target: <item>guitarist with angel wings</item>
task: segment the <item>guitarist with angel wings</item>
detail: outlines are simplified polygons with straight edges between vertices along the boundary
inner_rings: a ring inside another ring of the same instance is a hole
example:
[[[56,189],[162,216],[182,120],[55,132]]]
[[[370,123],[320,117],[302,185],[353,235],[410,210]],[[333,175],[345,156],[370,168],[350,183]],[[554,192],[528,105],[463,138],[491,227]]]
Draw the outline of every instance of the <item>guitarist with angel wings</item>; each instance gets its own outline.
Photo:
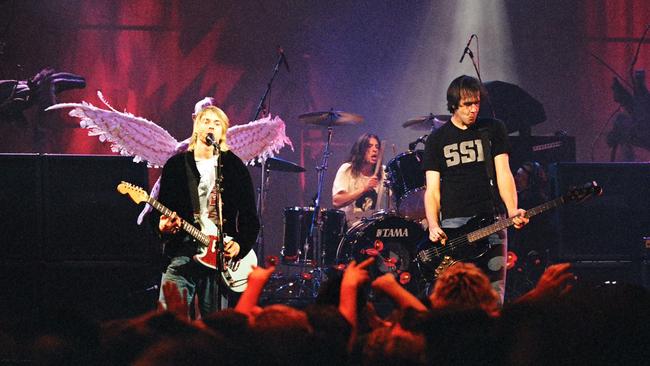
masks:
[[[245,291],[247,278],[257,260],[255,253],[251,248],[255,241],[259,228],[252,182],[244,162],[248,164],[274,156],[282,148],[288,145],[293,149],[291,141],[286,135],[284,121],[278,116],[268,116],[243,124],[232,125],[223,111],[215,106],[214,98],[205,98],[196,103],[192,117],[194,122],[193,135],[189,138],[180,142],[157,123],[126,111],[119,111],[109,104],[100,91],[96,94],[106,108],[95,106],[87,102],[75,103],[61,103],[51,106],[46,110],[71,109],[68,114],[78,119],[81,127],[88,130],[88,135],[110,144],[112,151],[127,156],[133,156],[134,162],[145,162],[151,168],[164,167],[162,175],[149,194],[143,189],[126,182],[120,183],[117,188],[119,193],[126,194],[136,203],[148,203],[138,219],[139,225],[147,213],[155,211],[165,215],[150,217],[161,233],[164,250],[171,260],[163,276],[162,283],[174,281],[181,291],[187,290],[188,304],[196,296],[199,300],[203,314],[226,306],[222,295]],[[218,144],[220,173],[214,171],[214,146]],[[220,176],[220,197],[215,190],[216,176]],[[207,140],[209,133],[217,144],[210,145]],[[164,304],[164,293],[159,296]],[[223,204],[217,206],[218,197]],[[212,245],[219,241],[219,247]]]
[[[433,132],[426,141],[423,163],[426,178],[425,207],[430,241],[439,245],[438,249],[442,251],[453,246],[451,231],[470,224],[473,217],[493,217],[497,214],[513,217],[515,227],[520,228],[529,222],[524,210],[518,208],[517,195],[515,184],[509,165],[509,154],[510,147],[505,126],[501,121],[485,118],[478,118],[481,96],[485,94],[479,81],[475,78],[464,75],[453,80],[447,91],[447,106],[452,115],[450,121]],[[483,269],[503,301],[505,286],[507,243],[506,231],[503,230],[489,236],[482,245],[487,245],[490,249],[477,260],[479,267]],[[506,210],[500,209],[504,204]]]
[[[167,282],[174,282],[182,293],[186,292],[189,305],[196,295],[201,314],[205,315],[228,306],[228,297],[232,295],[221,276],[215,274],[215,270],[196,260],[197,253],[205,249],[183,229],[183,220],[191,221],[193,225],[201,228],[201,232],[223,239],[221,254],[226,260],[237,260],[248,255],[256,239],[259,228],[253,185],[250,175],[242,160],[231,151],[226,141],[229,119],[223,111],[210,103],[199,102],[195,109],[193,131],[188,149],[171,157],[164,165],[161,177],[159,200],[174,212],[170,215],[160,215],[158,226],[164,246],[164,252],[171,259],[162,277],[162,286]],[[160,301],[165,304],[164,295],[161,290]],[[217,173],[222,178],[217,181]],[[218,161],[219,169],[215,170]]]

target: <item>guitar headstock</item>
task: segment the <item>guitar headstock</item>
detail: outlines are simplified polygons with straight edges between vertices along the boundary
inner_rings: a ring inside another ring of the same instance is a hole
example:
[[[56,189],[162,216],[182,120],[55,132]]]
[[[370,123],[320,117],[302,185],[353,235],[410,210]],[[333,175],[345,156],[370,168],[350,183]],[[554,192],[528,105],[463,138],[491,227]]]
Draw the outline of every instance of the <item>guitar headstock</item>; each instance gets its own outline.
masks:
[[[598,196],[602,195],[603,191],[602,187],[598,186],[597,182],[593,181],[585,184],[579,187],[572,187],[564,196],[565,200],[570,201],[581,202],[592,196]]]
[[[117,191],[122,194],[126,194],[137,204],[148,201],[149,196],[146,191],[142,188],[134,185],[130,183],[122,181],[117,187]]]

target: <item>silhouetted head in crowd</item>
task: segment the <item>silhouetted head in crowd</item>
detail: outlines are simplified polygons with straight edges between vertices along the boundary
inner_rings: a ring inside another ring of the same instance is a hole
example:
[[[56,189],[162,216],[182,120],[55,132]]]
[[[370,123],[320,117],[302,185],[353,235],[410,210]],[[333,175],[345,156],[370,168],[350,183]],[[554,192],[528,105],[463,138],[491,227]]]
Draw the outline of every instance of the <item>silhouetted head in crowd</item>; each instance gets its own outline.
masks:
[[[313,304],[306,307],[305,312],[308,317],[309,322],[313,330],[313,339],[316,346],[314,350],[316,359],[320,365],[335,365],[339,366],[345,364],[348,359],[348,343],[352,332],[352,328],[349,322],[345,319],[336,306],[332,305],[317,305]]]
[[[189,336],[166,337],[145,350],[132,364],[134,366],[173,366],[196,365],[207,365],[234,366],[239,364],[232,361],[235,355],[230,346],[231,342],[218,335],[202,333]]]
[[[437,279],[433,290],[429,298],[433,309],[454,309],[458,310],[467,309],[482,309],[487,313],[494,316],[498,315],[499,309],[499,296],[492,287],[488,278],[476,265],[469,263],[465,263],[459,262],[446,269]]]
[[[369,334],[363,347],[363,354],[362,365],[368,365],[378,366],[389,365],[412,366],[419,365],[426,365],[425,338],[420,334],[407,331],[397,325],[390,327],[381,327],[374,330]]]
[[[167,337],[187,337],[204,332],[199,328],[169,312],[151,312],[132,319],[111,321],[103,324],[102,345],[102,362],[107,365],[129,365],[146,349]]]
[[[276,304],[265,307],[253,320],[252,328],[253,341],[249,349],[256,354],[254,359],[261,360],[264,365],[288,365],[305,363],[306,364],[313,360],[314,353],[311,348],[315,346],[313,340],[313,331],[305,312],[285,305]]]

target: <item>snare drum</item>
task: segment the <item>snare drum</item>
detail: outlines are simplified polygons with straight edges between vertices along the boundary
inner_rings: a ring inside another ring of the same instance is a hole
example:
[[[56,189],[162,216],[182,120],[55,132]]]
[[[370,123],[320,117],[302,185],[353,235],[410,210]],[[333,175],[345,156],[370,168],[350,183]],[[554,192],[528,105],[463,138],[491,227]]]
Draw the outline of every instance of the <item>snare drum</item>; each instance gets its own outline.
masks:
[[[417,150],[415,151],[408,151],[398,155],[390,161],[386,167],[387,174],[399,214],[410,219],[421,219],[425,218],[424,199],[424,192],[426,187],[425,175],[421,168],[423,150]]]
[[[314,207],[287,207],[284,211],[284,232],[283,247],[281,252],[284,262],[295,262],[304,257],[303,251],[305,242],[309,234],[313,217]],[[325,264],[334,264],[337,246],[345,232],[346,226],[345,212],[334,209],[321,209],[321,217],[322,225],[321,230],[314,234],[320,235],[321,245],[321,251],[323,255],[323,260]],[[313,260],[313,248],[309,248],[307,255],[308,259]]]

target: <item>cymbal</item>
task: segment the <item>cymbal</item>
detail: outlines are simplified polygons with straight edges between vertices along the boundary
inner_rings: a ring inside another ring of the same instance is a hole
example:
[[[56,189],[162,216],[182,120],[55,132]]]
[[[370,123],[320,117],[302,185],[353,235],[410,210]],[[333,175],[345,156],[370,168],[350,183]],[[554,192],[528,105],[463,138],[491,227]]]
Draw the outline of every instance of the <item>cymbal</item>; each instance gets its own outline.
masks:
[[[299,165],[289,161],[274,157],[266,158],[265,164],[266,168],[273,171],[292,172],[300,173],[307,171],[303,167]],[[259,167],[262,165],[260,162],[256,162],[252,165]]]
[[[402,124],[402,127],[411,129],[416,130],[429,131],[437,129],[445,123],[450,120],[451,116],[449,115],[437,115],[429,114],[431,115],[417,117],[410,119]]]
[[[363,122],[364,118],[360,115],[352,113],[340,111],[325,111],[323,112],[312,112],[303,114],[298,117],[301,122],[309,124],[313,124],[323,126],[346,125],[357,124]]]

